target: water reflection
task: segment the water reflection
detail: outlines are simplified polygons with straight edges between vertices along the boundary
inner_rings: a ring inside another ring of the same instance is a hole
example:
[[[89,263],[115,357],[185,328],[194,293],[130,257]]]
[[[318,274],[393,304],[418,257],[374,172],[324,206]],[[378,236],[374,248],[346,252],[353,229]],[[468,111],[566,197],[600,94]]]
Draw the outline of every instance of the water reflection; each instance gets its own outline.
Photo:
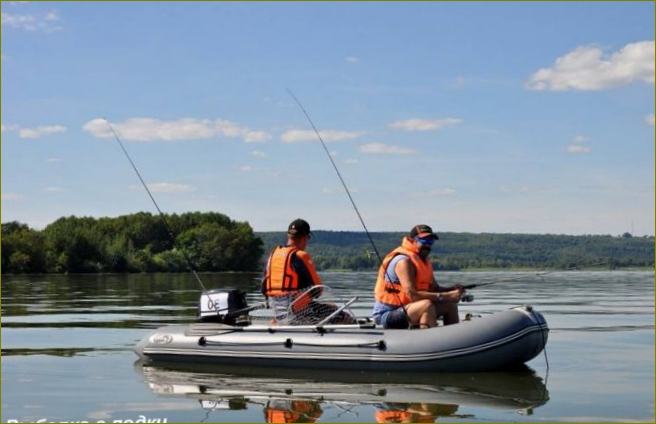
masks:
[[[390,422],[434,422],[438,417],[475,418],[470,414],[459,414],[460,407],[483,407],[513,411],[525,415],[532,415],[533,409],[545,404],[550,397],[542,379],[526,366],[510,372],[441,374],[423,373],[387,373],[328,371],[299,369],[246,368],[219,366],[196,366],[176,364],[147,364],[137,361],[135,367],[152,391],[158,395],[196,399],[210,417],[212,411],[222,410],[261,409],[267,422],[276,423],[299,422],[316,422],[327,406],[343,409],[345,413],[357,406],[368,405],[376,408],[373,416],[363,421]]]

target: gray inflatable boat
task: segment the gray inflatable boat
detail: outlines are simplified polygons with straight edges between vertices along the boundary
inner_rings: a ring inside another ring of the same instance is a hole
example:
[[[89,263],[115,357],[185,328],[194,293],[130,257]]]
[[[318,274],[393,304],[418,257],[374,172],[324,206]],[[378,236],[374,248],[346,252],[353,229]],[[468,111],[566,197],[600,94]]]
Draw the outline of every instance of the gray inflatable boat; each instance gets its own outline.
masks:
[[[461,372],[500,370],[523,364],[535,357],[544,349],[547,340],[548,328],[544,317],[530,306],[521,306],[500,312],[463,321],[454,325],[412,330],[384,329],[366,320],[359,320],[354,324],[280,325],[266,323],[241,326],[216,323],[199,323],[187,325],[173,325],[160,328],[145,337],[135,348],[136,353],[145,360],[156,361],[261,366],[398,371],[438,371]]]

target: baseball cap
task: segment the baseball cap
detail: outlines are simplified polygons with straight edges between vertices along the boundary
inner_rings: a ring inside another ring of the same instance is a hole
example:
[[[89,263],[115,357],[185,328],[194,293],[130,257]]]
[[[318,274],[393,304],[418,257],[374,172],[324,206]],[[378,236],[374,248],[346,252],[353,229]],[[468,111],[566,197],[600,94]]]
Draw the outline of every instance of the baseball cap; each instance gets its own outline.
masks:
[[[415,225],[411,230],[409,234],[411,238],[418,237],[420,238],[431,237],[436,240],[440,238],[435,234],[430,226],[423,224]]]
[[[289,225],[287,234],[294,236],[303,236],[307,235],[311,236],[313,234],[310,230],[310,226],[308,222],[300,218],[293,220]]]

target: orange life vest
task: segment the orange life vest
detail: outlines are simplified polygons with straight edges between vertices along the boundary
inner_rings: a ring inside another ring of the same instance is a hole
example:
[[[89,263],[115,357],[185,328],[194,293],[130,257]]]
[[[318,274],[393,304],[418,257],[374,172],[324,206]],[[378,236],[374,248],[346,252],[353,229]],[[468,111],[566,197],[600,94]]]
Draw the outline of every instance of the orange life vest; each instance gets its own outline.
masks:
[[[386,423],[398,423],[411,422],[412,414],[409,412],[402,410],[382,410],[378,409],[375,413],[376,422],[381,424]]]
[[[384,303],[393,306],[398,306],[405,305],[412,302],[403,289],[399,281],[393,282],[388,280],[387,276],[389,263],[398,255],[404,255],[408,257],[415,269],[415,289],[418,291],[429,291],[433,281],[433,269],[430,260],[424,260],[419,255],[419,247],[407,237],[404,237],[401,246],[396,248],[385,257],[379,270],[375,290],[375,297],[378,302]]]
[[[285,295],[298,290],[298,275],[292,267],[292,257],[299,249],[293,246],[277,246],[273,251],[269,258],[263,287],[265,295],[274,297]]]
[[[265,408],[266,420],[267,423],[276,424],[295,423],[301,418],[299,414],[293,411],[276,409],[267,407]]]
[[[272,406],[268,404],[264,409],[267,423],[276,424],[303,422],[314,423],[320,418],[323,412],[318,403],[313,401],[291,401],[287,408],[280,408],[280,405],[276,405]]]

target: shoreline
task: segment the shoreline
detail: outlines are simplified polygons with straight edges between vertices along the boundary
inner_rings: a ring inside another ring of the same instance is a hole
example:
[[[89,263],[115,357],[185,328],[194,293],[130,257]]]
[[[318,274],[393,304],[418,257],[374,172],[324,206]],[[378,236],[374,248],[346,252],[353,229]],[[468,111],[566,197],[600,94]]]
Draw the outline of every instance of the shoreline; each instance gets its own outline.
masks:
[[[619,271],[640,272],[655,272],[656,270],[652,267],[624,267],[611,269],[600,267],[590,267],[588,268],[565,269],[547,268],[468,268],[457,270],[435,270],[435,272],[442,273],[454,273],[497,272],[536,273],[577,272],[615,272]],[[154,275],[158,274],[169,275],[182,275],[190,273],[189,272],[146,272],[124,273],[5,273],[1,274],[0,279],[5,276],[50,276],[85,275],[95,275],[99,276],[108,275]],[[205,271],[197,273],[201,275],[218,274],[250,274],[261,275],[263,271]],[[376,269],[366,270],[336,269],[324,269],[317,272],[344,273],[369,273],[376,272]]]

